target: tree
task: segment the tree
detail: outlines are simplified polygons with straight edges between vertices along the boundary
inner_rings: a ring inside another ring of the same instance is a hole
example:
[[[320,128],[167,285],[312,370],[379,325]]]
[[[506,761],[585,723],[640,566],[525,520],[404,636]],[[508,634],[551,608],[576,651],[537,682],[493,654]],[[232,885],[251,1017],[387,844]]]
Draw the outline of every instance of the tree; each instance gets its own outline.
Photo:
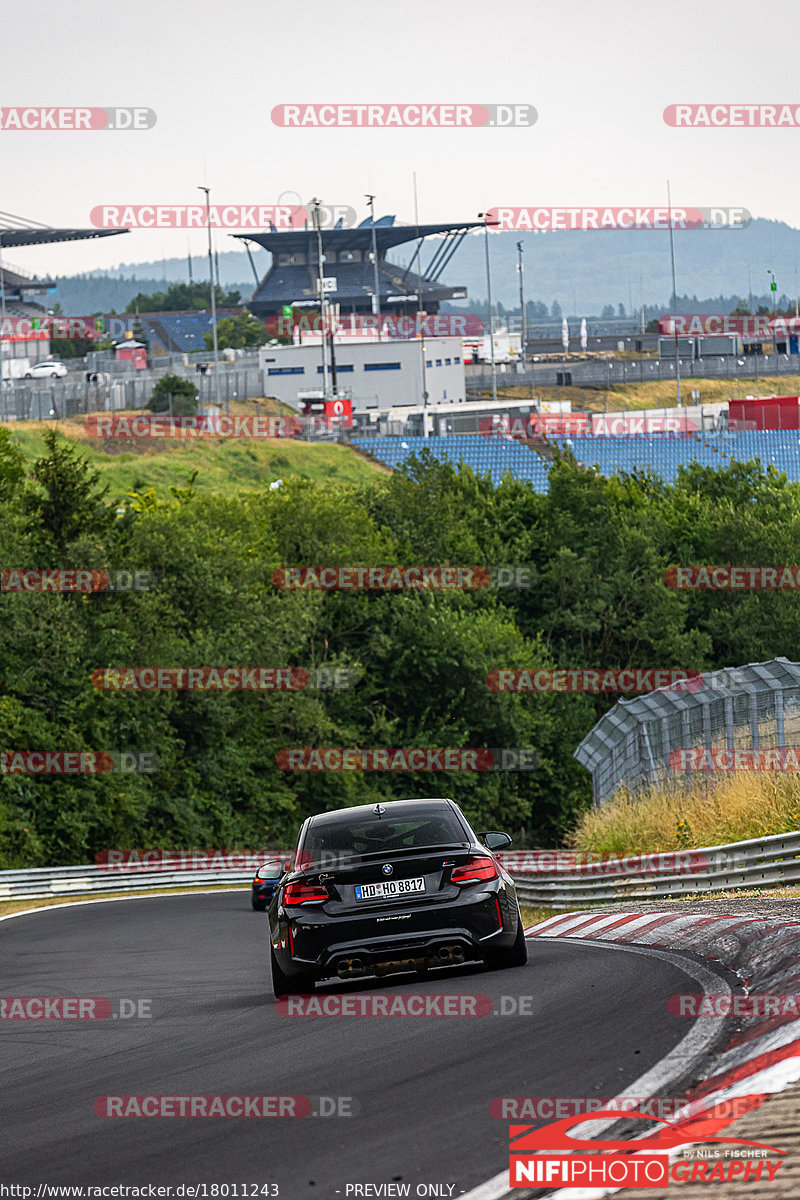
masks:
[[[558,301],[554,299],[551,308],[551,314],[552,319],[556,320],[561,319],[562,315],[562,310],[560,305]]]
[[[139,293],[126,307],[125,312],[130,313],[141,311],[148,312],[189,311],[204,311],[210,308],[210,291],[208,283],[200,282],[190,284],[178,283],[170,285],[166,290],[148,294]],[[226,292],[217,284],[215,290],[215,304],[221,308],[235,308],[241,304],[241,293],[237,290]]]
[[[194,415],[197,410],[198,388],[189,380],[173,374],[166,374],[160,378],[155,386],[150,400],[147,406],[151,412],[156,413],[170,412],[170,398],[172,415]]]
[[[9,429],[0,426],[0,501],[8,500],[17,494],[25,475],[24,456],[12,439]]]
[[[243,312],[235,316],[223,318],[217,322],[217,336],[219,349],[259,346],[266,344],[269,338],[264,323],[258,320],[250,312]],[[213,333],[203,334],[207,350],[211,350],[213,346]]]
[[[42,489],[30,488],[25,495],[25,507],[47,539],[59,553],[63,553],[68,544],[84,534],[107,531],[114,519],[115,509],[103,503],[109,490],[108,485],[98,491],[100,472],[91,470],[88,460],[79,455],[74,444],[51,428],[43,436],[48,453],[35,461],[30,474],[30,479]]]

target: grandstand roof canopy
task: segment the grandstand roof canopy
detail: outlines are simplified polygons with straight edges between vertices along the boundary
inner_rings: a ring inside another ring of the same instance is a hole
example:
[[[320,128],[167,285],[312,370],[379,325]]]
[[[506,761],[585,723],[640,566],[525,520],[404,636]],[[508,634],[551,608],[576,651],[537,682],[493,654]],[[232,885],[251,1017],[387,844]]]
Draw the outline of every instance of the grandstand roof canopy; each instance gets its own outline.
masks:
[[[0,210],[0,247],[15,246],[26,246],[71,241],[94,239],[129,232],[129,229],[113,229],[57,228],[37,222]]]
[[[468,231],[479,226],[482,222],[396,226],[366,221],[356,228],[339,228],[321,231],[326,276],[335,280],[335,290],[327,293],[328,301],[356,312],[367,313],[373,311],[373,293],[375,289],[375,268],[371,260],[372,237],[376,239],[378,283],[381,311],[403,311],[403,305],[435,313],[443,300],[466,298],[466,289],[442,284],[439,277]],[[257,243],[273,253],[272,265],[257,287],[247,306],[258,317],[267,317],[280,311],[284,306],[316,308],[320,302],[318,287],[318,245],[316,229],[279,231],[232,236]],[[411,272],[424,238],[441,234],[441,240],[426,268],[427,276]],[[406,267],[388,261],[385,253],[394,246],[418,240],[420,244]]]
[[[131,232],[127,229],[11,229],[0,226],[0,246],[4,247],[13,246],[27,246],[51,243],[93,239]]]
[[[469,230],[484,225],[481,221],[442,224],[414,225],[383,225],[381,219],[375,222],[375,238],[379,255],[392,247],[429,236]],[[230,235],[245,241],[252,241],[272,252],[290,252],[294,250],[303,250],[311,239],[316,240],[316,230],[309,228],[297,230],[278,231],[274,229],[261,233],[234,234]],[[321,230],[323,246],[338,251],[353,249],[371,249],[373,225],[368,220],[355,228],[338,228]]]

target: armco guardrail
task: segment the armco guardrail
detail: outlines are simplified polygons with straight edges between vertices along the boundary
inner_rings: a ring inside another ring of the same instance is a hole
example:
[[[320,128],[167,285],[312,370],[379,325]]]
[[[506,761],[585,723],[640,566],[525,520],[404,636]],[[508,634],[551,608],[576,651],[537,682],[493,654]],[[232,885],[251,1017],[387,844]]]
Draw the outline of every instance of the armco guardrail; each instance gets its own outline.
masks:
[[[610,859],[574,854],[575,862],[569,863],[568,852],[520,852],[501,855],[516,885],[520,900],[524,903],[560,909],[591,906],[629,900],[670,898],[699,893],[717,893],[738,888],[771,888],[800,883],[800,830],[763,838],[690,850],[658,854],[644,854]]]
[[[204,869],[184,870],[103,868],[93,864],[85,866],[59,867],[0,871],[0,902],[11,899],[62,896],[78,893],[82,894],[184,888],[225,884],[232,885],[250,883],[256,869]]]
[[[510,851],[496,855],[513,877],[521,902],[560,909],[633,900],[678,897],[696,893],[717,893],[736,888],[770,888],[800,883],[800,830],[784,834],[691,850],[636,855],[606,859],[569,851]],[[253,856],[253,863],[245,867],[180,869],[89,865],[0,871],[0,900],[112,892],[128,892],[249,883],[265,852],[241,852]]]

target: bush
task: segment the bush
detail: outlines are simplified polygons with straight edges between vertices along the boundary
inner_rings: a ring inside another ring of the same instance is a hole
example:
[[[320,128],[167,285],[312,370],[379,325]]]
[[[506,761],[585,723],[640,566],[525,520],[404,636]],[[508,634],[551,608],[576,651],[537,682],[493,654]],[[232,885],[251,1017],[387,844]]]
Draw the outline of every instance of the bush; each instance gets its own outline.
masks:
[[[177,415],[195,415],[197,410],[197,403],[198,391],[195,385],[189,380],[173,374],[168,374],[161,377],[155,387],[147,407],[154,413],[170,412],[170,396],[172,400],[172,414]]]

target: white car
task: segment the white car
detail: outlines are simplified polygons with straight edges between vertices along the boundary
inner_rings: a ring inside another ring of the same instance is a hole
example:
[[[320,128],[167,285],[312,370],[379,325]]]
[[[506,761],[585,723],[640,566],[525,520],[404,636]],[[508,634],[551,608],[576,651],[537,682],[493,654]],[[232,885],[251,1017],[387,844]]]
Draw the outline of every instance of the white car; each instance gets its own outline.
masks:
[[[33,364],[22,378],[29,379],[40,378],[44,377],[51,378],[59,378],[67,375],[67,369],[62,362],[45,360]]]

